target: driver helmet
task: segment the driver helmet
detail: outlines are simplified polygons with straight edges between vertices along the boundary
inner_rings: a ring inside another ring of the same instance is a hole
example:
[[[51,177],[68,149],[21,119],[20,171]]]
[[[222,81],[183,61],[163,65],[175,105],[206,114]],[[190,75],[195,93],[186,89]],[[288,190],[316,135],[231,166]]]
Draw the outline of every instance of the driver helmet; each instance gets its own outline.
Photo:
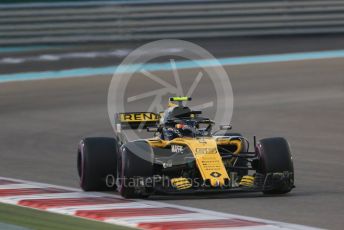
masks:
[[[188,126],[190,125],[184,124],[176,124],[176,128],[180,134],[181,136],[186,137],[192,137],[194,136],[194,132],[192,128],[193,127]]]
[[[170,127],[165,127],[167,128],[163,128],[162,133],[162,134],[165,139],[172,140],[181,136],[178,130],[174,128]]]

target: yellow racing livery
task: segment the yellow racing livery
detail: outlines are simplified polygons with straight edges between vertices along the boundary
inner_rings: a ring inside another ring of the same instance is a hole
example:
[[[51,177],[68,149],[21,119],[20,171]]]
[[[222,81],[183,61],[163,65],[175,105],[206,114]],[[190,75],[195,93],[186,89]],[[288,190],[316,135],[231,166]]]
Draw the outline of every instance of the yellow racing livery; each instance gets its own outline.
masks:
[[[173,97],[165,111],[159,113],[145,112],[129,112],[116,114],[116,136],[112,138],[85,138],[80,142],[78,150],[78,170],[82,189],[88,191],[117,190],[124,198],[143,198],[156,194],[194,194],[202,192],[230,192],[234,191],[251,192],[262,192],[266,194],[282,194],[290,192],[294,186],[294,172],[292,158],[288,142],[283,137],[265,138],[257,142],[254,136],[251,151],[250,150],[250,142],[242,134],[231,132],[231,125],[220,125],[218,130],[213,130],[215,123],[210,118],[201,117],[202,111],[193,111],[183,103],[192,99],[188,97]],[[136,130],[141,129],[153,133],[151,138],[129,141],[125,133],[127,129]]]

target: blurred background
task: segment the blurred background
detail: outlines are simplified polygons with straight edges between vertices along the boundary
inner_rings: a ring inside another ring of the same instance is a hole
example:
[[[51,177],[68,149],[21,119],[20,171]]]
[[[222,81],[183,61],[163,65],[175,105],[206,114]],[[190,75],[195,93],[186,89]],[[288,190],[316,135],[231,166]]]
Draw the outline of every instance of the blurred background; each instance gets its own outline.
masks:
[[[54,70],[86,66],[96,66],[114,64],[120,62],[133,48],[152,40],[171,38],[186,39],[197,43],[209,50],[216,56],[234,56],[336,49],[343,47],[344,41],[339,33],[344,32],[344,2],[340,0],[323,1],[319,0],[198,0],[134,0],[122,1],[118,0],[104,1],[67,0],[62,1],[52,0],[41,1],[35,0],[1,0],[0,5],[0,73],[14,73],[19,71]]]
[[[344,128],[344,0],[135,0],[122,1],[44,0],[0,0],[0,175],[10,177],[69,186],[78,187],[78,179],[76,171],[76,146],[81,138],[87,136],[113,136],[107,113],[107,92],[114,69],[130,52],[141,45],[158,39],[175,38],[193,42],[203,47],[220,59],[229,58],[232,64],[224,66],[231,79],[234,96],[234,111],[232,123],[235,130],[251,138],[254,134],[260,138],[283,135],[289,140],[294,156],[297,188],[285,197],[267,197],[259,194],[241,195],[229,194],[212,196],[152,198],[183,205],[333,229],[343,229],[344,204],[343,200],[344,186],[342,175],[344,164],[343,150]],[[188,76],[196,70],[184,69],[178,74]],[[195,97],[208,98],[205,91],[197,91]],[[156,76],[167,76],[165,71],[156,71]]]

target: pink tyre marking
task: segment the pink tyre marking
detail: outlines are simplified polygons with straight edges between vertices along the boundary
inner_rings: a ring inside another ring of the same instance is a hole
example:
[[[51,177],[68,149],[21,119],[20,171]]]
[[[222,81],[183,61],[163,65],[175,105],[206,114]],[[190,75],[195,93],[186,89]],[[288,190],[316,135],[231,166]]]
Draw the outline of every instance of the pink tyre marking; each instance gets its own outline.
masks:
[[[0,189],[0,197],[12,196],[27,195],[43,194],[50,193],[61,193],[72,192],[67,190],[56,188],[51,188],[47,187],[49,188],[31,188],[13,189]]]
[[[222,220],[206,220],[184,221],[180,221],[162,222],[142,223],[138,225],[138,227],[143,229],[166,230],[190,229],[211,228],[215,228],[246,227],[256,226],[267,225],[264,223],[244,220],[234,219],[224,219]]]
[[[20,205],[34,208],[43,209],[64,207],[75,206],[92,205],[107,204],[126,203],[131,202],[131,201],[118,198],[96,197],[86,197],[84,198],[67,198],[45,199],[23,200],[21,200],[18,204]]]
[[[171,215],[184,214],[188,213],[192,213],[191,211],[179,209],[177,208],[140,208],[138,209],[134,208],[131,208],[127,209],[120,209],[98,210],[84,210],[76,211],[75,215],[81,217],[82,217],[99,220],[104,220],[108,218],[125,218],[129,217],[150,216]]]

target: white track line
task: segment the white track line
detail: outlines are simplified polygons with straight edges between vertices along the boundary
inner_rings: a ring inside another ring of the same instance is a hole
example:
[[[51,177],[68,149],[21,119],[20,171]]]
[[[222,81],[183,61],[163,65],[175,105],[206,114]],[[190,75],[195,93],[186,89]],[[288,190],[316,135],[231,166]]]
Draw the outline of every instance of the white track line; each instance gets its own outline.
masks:
[[[205,220],[221,220],[228,219],[222,217],[210,216],[205,214],[195,213],[190,213],[186,214],[178,214],[167,216],[169,215],[163,216],[150,216],[140,217],[120,218],[109,218],[104,221],[110,223],[114,223],[119,219],[126,222],[131,224],[135,224],[151,222],[156,222],[177,221],[184,221]]]
[[[133,208],[131,209],[138,208],[154,208],[154,206],[139,203],[135,202],[130,202],[132,203],[123,203],[109,204],[89,205],[61,207],[55,208],[47,208],[46,210],[53,212],[64,214],[67,214],[74,215],[76,211],[89,210],[97,210],[116,209],[126,209]]]
[[[87,59],[104,58],[111,57],[124,58],[133,50],[129,49],[116,49],[118,50],[104,51],[81,52],[58,53],[46,54],[24,57],[8,57],[0,58],[0,64],[19,64],[29,62],[51,62],[63,60],[83,59]],[[182,52],[182,49],[166,49],[165,52],[178,53]],[[157,50],[154,52],[164,52],[164,50]]]
[[[12,184],[0,185],[0,189],[13,189],[30,188],[45,188],[46,186],[47,185],[42,185],[26,184],[19,183],[17,184]]]
[[[82,197],[88,198],[95,197],[95,195],[94,194],[90,194],[79,192],[73,192],[69,193],[58,193],[46,194],[26,195],[10,196],[4,197],[0,197],[0,202],[14,204],[18,204],[18,202],[22,200],[27,200],[44,199],[49,199],[68,198],[84,198]],[[96,196],[99,197],[101,196]]]

